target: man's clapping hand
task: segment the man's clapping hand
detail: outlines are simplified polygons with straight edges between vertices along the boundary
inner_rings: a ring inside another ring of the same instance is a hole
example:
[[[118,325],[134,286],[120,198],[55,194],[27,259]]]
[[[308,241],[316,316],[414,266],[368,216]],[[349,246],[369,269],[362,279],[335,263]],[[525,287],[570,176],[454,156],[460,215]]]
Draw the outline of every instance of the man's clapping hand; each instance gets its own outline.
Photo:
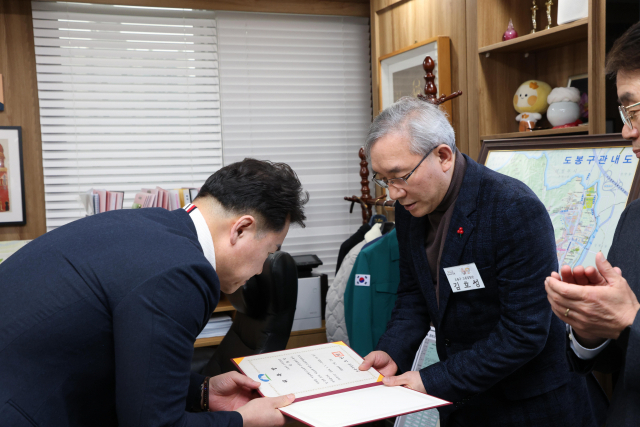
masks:
[[[604,257],[602,253],[597,253],[596,258],[596,268],[577,266],[571,271],[571,267],[565,266],[561,269],[561,275],[555,272],[545,280],[545,286],[552,309],[559,318],[571,326],[576,336],[582,344],[593,348],[606,339],[617,339],[623,329],[632,324],[640,307],[636,296],[624,278],[620,269],[611,265]]]

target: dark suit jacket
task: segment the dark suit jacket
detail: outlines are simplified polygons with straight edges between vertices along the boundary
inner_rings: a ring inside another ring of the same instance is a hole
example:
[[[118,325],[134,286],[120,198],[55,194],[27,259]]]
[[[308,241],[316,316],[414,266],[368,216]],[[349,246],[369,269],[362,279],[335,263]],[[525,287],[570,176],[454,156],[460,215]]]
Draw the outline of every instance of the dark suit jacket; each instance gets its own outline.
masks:
[[[357,231],[341,244],[338,255],[335,273],[337,273],[344,259],[350,250],[363,240],[365,235],[371,228],[368,224],[363,224]]]
[[[199,400],[202,376],[189,373],[195,338],[203,328],[219,299],[219,282],[214,269],[204,256],[192,221],[184,210],[168,211],[159,208],[107,212],[76,221],[48,233],[28,244],[0,265],[0,425],[13,427],[54,426],[242,426],[242,418],[237,412],[187,413],[186,408]]]
[[[436,330],[438,355],[441,361],[420,371],[427,393],[455,403],[440,410],[445,425],[499,426],[595,425],[585,387],[585,379],[569,373],[565,357],[565,335],[563,323],[553,315],[544,290],[544,279],[558,267],[552,224],[544,206],[530,189],[523,183],[490,170],[467,158],[467,169],[454,209],[441,259],[438,307],[425,250],[425,239],[428,217],[414,218],[401,206],[396,207],[396,226],[400,252],[400,282],[397,301],[386,332],[379,341],[378,348],[390,354],[402,371],[408,371],[420,343],[427,333],[432,321]],[[442,269],[475,262],[486,288],[453,294]],[[464,230],[461,238],[456,232],[461,226]]]
[[[577,372],[585,374],[593,370],[610,373],[615,372],[620,373],[615,387],[607,419],[606,426],[625,427],[634,427],[640,425],[640,316],[636,316],[627,343],[622,340],[614,340],[600,353],[592,360],[580,360],[569,347],[567,352],[572,369]],[[627,281],[635,294],[640,298],[640,200],[636,200],[627,207],[622,214],[617,226],[611,248],[608,254],[608,259],[611,264],[620,268],[623,276]]]

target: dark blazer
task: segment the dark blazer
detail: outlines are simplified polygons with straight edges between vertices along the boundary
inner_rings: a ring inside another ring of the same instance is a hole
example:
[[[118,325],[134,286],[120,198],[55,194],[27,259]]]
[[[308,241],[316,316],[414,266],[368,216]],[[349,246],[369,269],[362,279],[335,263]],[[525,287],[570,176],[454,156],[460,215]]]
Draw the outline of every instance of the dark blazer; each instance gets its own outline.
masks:
[[[157,208],[106,212],[76,221],[52,231],[29,243],[0,265],[0,425],[14,427],[55,426],[242,426],[242,418],[237,412],[187,413],[186,408],[199,401],[202,376],[189,373],[195,338],[203,328],[219,299],[219,282],[214,269],[204,256],[192,221],[184,210],[169,211]]]
[[[372,227],[368,224],[363,224],[357,231],[341,244],[338,255],[335,273],[337,274],[344,259],[350,250],[363,240],[365,235]]]
[[[636,316],[627,340],[614,340],[600,353],[595,358],[588,360],[579,359],[567,345],[567,353],[572,369],[577,372],[585,374],[595,370],[608,373],[618,373],[618,378],[607,417],[606,425],[614,427],[637,427],[640,423],[640,316]],[[636,200],[627,207],[622,214],[615,232],[612,245],[608,254],[608,259],[611,264],[620,268],[624,277],[635,294],[640,299],[640,231],[640,200]]]
[[[438,306],[425,250],[425,239],[428,217],[414,218],[401,206],[396,207],[396,226],[400,252],[400,282],[396,304],[386,331],[378,343],[378,348],[390,354],[402,371],[410,370],[413,358],[432,321],[436,330],[438,355],[441,361],[420,371],[426,392],[455,403],[440,410],[444,425],[485,426],[597,426],[586,389],[585,379],[569,373],[565,355],[565,333],[563,323],[553,315],[544,290],[544,279],[558,267],[553,228],[545,207],[528,187],[521,182],[490,170],[465,156],[467,164],[464,180],[455,205],[441,258]],[[443,268],[475,262],[486,288],[453,294]],[[462,237],[456,232],[461,226],[463,231]]]

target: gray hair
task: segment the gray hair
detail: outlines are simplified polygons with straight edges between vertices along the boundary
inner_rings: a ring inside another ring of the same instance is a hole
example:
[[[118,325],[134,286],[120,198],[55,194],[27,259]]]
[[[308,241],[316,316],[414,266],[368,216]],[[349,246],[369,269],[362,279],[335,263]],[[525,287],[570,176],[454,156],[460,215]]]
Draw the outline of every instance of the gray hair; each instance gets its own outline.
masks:
[[[370,127],[364,147],[367,158],[370,159],[371,148],[381,138],[391,133],[404,133],[409,137],[410,151],[415,154],[424,155],[443,143],[448,145],[455,154],[456,148],[454,131],[447,118],[447,114],[442,111],[434,104],[412,97],[404,97],[380,113],[374,120]]]

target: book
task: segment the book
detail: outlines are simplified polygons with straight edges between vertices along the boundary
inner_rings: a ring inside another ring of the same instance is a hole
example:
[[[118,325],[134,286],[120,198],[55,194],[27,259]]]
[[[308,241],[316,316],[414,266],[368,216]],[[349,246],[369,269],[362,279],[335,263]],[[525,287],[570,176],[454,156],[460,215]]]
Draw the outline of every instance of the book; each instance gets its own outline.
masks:
[[[200,189],[198,188],[191,188],[189,189],[190,199],[192,203],[195,198],[196,198],[198,194]]]
[[[142,188],[143,192],[152,194],[156,196],[155,199],[149,201],[150,203],[153,202],[153,203],[150,207],[161,207],[160,202],[161,195],[160,190],[157,189],[159,188],[153,189]]]
[[[115,208],[116,210],[123,209],[124,193],[125,192],[114,192],[116,196],[116,206]]]
[[[191,203],[191,201],[189,189],[185,188],[181,188],[177,190],[179,195],[179,200],[180,206],[181,208],[190,203]]]
[[[170,199],[169,192],[159,187],[157,187],[157,188],[161,194],[162,192],[162,198],[161,207],[165,209],[170,209]]]
[[[107,207],[106,195],[107,191],[105,190],[97,190],[93,190],[94,195],[98,195],[98,199],[99,203],[98,202],[99,209],[94,213],[101,213],[106,212],[106,205]]]
[[[116,193],[107,190],[106,195],[107,203],[106,210],[108,211],[115,210],[116,208]]]
[[[362,372],[358,368],[364,359],[340,340],[339,342],[330,343],[232,359],[239,370],[250,378],[262,384],[258,391],[264,397],[274,397],[293,393],[297,398],[290,406],[279,408],[282,413],[312,427],[337,427],[350,426],[430,409],[451,404],[450,402],[404,387],[389,387],[382,383],[383,376],[373,368]]]
[[[170,202],[170,210],[174,210],[180,208],[180,203],[179,198],[180,198],[178,190],[169,190]]]
[[[140,192],[135,195],[134,200],[132,207],[132,209],[136,209],[144,207],[146,200],[148,196],[148,193],[144,193]]]
[[[94,214],[96,214],[100,213],[100,198],[98,194],[96,193],[94,193],[93,195],[92,193],[93,210]]]

